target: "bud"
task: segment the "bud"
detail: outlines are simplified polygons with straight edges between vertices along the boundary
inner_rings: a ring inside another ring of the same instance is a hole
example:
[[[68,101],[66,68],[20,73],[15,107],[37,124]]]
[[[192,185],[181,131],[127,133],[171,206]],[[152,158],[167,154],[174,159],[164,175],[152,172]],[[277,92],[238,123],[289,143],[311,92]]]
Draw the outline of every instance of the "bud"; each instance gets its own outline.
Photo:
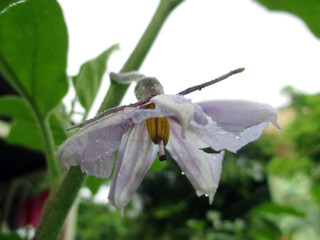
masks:
[[[163,88],[159,81],[155,78],[150,77],[146,77],[140,80],[139,80],[135,88],[134,92],[136,97],[139,101],[147,98],[148,97],[157,95],[164,94]]]

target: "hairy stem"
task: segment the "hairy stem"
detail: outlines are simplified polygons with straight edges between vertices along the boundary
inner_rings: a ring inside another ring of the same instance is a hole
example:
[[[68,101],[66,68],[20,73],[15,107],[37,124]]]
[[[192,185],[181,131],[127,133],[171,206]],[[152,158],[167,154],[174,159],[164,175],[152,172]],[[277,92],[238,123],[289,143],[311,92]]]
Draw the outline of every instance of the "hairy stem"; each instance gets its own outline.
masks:
[[[69,211],[72,206],[83,183],[85,176],[81,172],[80,167],[72,167],[67,173],[63,180],[59,186],[55,191],[51,193],[51,196],[47,202],[43,212],[41,220],[37,228],[34,240],[54,240],[58,239],[64,223]]]
[[[191,87],[185,90],[178,93],[180,95],[186,95],[195,91],[202,90],[202,89],[211,85],[219,82],[222,81],[235,74],[243,72],[246,69],[242,68],[238,68],[238,69],[233,70],[228,73],[221,76],[215,79],[202,84]]]
[[[71,167],[61,183],[54,193],[53,192],[45,207],[34,238],[36,240],[56,240],[59,236],[65,220],[84,181],[85,177],[81,172],[79,167]],[[120,72],[126,72],[134,70],[138,70],[157,36],[161,27],[170,13],[177,5],[184,0],[161,0],[156,12],[149,25],[136,47]],[[123,97],[127,90],[129,85],[123,85],[112,82],[112,83],[102,104],[99,110],[99,112],[119,105]]]

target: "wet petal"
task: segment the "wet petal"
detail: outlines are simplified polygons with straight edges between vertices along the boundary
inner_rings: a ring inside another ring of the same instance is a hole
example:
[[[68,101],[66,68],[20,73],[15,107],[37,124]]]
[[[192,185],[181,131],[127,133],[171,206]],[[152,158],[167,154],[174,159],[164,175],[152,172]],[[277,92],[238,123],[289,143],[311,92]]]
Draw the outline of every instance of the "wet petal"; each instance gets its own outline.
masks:
[[[146,125],[147,124],[143,123],[130,128],[128,132],[124,134],[119,148],[116,165],[108,198],[112,204],[116,207],[123,213],[123,209],[137,189],[156,157],[156,155],[159,149],[157,145],[153,144],[147,132]]]
[[[151,109],[142,109],[135,112],[133,116],[133,123],[139,123],[149,118],[156,117],[173,117],[178,120],[182,127],[183,134],[187,129],[190,121],[194,121],[200,125],[205,125],[207,122],[205,115],[202,110],[202,109],[195,105],[191,103],[191,101],[179,95],[157,95],[149,101],[155,104],[155,109],[149,110]]]
[[[193,132],[187,131],[185,138],[182,138],[180,131],[180,126],[176,122],[172,121],[170,123],[171,133],[169,141],[167,148],[171,155],[173,159],[175,159],[178,164],[195,189],[198,195],[206,194],[209,198],[210,203],[212,203],[214,195],[218,186],[220,178],[223,157],[224,153],[222,152],[218,154],[209,154],[199,149],[201,145],[203,148],[203,141]]]
[[[102,119],[80,130],[68,139],[59,147],[57,155],[63,166],[67,169],[71,166],[81,166],[82,171],[89,175],[106,178],[110,175],[114,161],[114,152],[118,149],[123,132],[132,124],[131,117],[135,109],[131,108],[124,111],[109,115]],[[102,167],[104,171],[100,171]]]
[[[265,122],[266,123],[271,122],[274,126],[279,127],[276,121],[277,117],[277,111],[269,105],[255,102],[251,101],[241,100],[212,100],[214,101],[209,101],[197,103],[203,110],[206,114],[212,118],[215,123],[225,131],[237,134],[242,132],[246,129],[260,124]]]
[[[111,171],[113,167],[115,156],[114,158],[114,154],[112,154],[112,155],[104,157],[92,162],[83,162],[80,164],[81,170],[84,173],[88,175],[92,175],[99,178],[108,178],[110,175]]]
[[[225,149],[230,151],[235,152],[245,145],[259,138],[262,133],[264,128],[268,127],[268,122],[263,122],[256,125],[250,127],[246,129],[241,132],[229,132],[225,130],[221,127],[209,117],[208,117],[208,123],[206,126],[198,127],[194,126],[194,125],[189,128],[189,131],[196,135],[201,139],[202,139],[202,143],[204,147],[210,147],[215,150],[218,151]]]

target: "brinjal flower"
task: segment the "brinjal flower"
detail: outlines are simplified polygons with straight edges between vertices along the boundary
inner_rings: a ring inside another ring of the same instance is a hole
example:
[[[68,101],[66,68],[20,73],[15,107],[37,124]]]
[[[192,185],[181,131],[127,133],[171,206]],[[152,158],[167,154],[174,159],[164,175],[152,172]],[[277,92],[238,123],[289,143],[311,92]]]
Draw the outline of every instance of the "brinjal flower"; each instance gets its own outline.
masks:
[[[271,123],[278,128],[276,121],[277,111],[269,105],[243,100],[216,100],[194,103],[180,94],[174,95],[159,94],[155,96],[153,92],[147,99],[139,104],[123,107],[116,111],[112,111],[97,120],[90,122],[67,140],[59,149],[58,154],[59,159],[66,169],[70,166],[80,166],[82,171],[88,175],[104,178],[108,178],[112,171],[115,159],[115,153],[118,149],[116,162],[108,198],[111,204],[118,208],[121,212],[136,191],[158,154],[160,161],[167,159],[165,148],[177,163],[195,189],[198,196],[205,194],[211,204],[219,182],[221,172],[224,150],[235,152],[246,144],[259,138],[263,129]],[[211,148],[219,153],[211,154],[204,152],[203,148]],[[142,96],[143,100],[149,94]]]

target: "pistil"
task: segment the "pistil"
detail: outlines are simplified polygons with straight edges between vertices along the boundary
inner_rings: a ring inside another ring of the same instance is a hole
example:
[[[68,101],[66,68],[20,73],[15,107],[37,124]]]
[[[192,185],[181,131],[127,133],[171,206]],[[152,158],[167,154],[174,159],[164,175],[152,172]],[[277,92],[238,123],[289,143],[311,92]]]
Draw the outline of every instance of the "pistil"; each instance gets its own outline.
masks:
[[[167,160],[167,156],[164,151],[164,144],[162,140],[161,140],[158,145],[159,145],[159,160],[162,161]]]

